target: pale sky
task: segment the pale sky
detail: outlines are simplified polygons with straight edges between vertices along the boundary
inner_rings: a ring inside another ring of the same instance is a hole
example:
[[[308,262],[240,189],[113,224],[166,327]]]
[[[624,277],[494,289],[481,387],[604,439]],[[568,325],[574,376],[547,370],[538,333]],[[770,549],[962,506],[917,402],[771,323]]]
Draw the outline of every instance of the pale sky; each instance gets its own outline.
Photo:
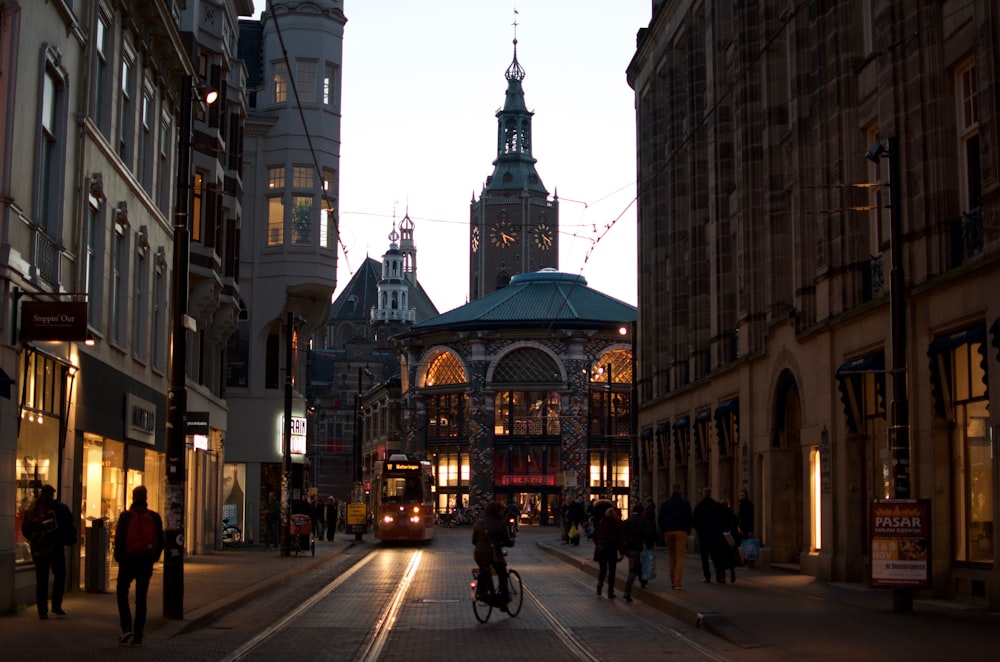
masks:
[[[635,51],[636,32],[650,23],[651,0],[523,0],[511,4],[487,0],[344,0],[346,24],[343,49],[340,180],[341,238],[337,295],[368,255],[379,260],[388,248],[391,226],[408,212],[414,224],[418,279],[441,313],[465,304],[468,296],[469,217],[473,193],[478,200],[496,155],[497,111],[503,106],[506,87],[505,71],[513,59],[514,21],[516,17],[517,58],[526,73],[523,83],[526,105],[534,112],[532,149],[537,171],[550,195],[558,193],[560,204],[560,271],[584,275],[589,287],[636,305],[636,163],[634,93],[626,82],[626,69]],[[259,16],[267,0],[253,0]]]

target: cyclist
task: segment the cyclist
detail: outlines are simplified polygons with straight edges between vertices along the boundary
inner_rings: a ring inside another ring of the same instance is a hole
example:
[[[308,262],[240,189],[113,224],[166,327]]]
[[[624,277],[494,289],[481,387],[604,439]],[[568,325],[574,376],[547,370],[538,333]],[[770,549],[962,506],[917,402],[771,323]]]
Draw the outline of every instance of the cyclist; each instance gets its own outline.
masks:
[[[490,502],[485,509],[485,516],[474,526],[472,542],[475,546],[474,558],[480,570],[477,597],[493,595],[491,569],[496,571],[499,586],[493,606],[505,611],[510,600],[506,560],[503,551],[503,547],[512,547],[515,543],[503,518],[504,508],[499,502]]]

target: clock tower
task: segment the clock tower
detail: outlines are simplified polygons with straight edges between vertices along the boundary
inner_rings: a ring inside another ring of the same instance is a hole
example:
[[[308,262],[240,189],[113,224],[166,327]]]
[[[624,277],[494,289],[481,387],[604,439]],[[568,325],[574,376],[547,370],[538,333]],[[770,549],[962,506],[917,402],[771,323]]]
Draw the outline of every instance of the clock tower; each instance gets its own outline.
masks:
[[[498,120],[497,154],[492,175],[488,177],[478,200],[473,195],[470,212],[470,278],[469,301],[474,300],[506,286],[514,275],[549,268],[558,269],[558,195],[550,197],[535,169],[536,160],[532,155],[531,111],[526,110],[522,85],[526,73],[517,60],[515,37],[513,61],[506,71],[507,87],[504,107],[495,114]]]

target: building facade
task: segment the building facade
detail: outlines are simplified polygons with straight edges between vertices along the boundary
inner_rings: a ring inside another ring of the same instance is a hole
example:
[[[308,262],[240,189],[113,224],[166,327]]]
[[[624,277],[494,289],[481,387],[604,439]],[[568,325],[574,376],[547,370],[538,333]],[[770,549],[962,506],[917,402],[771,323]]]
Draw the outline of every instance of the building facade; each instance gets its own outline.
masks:
[[[1000,16],[996,3],[869,0],[815,4],[680,1],[654,3],[651,23],[640,31],[628,74],[637,108],[639,281],[638,383],[641,491],[658,499],[677,481],[691,497],[706,485],[720,498],[733,499],[741,486],[749,489],[766,558],[827,580],[864,581],[871,577],[873,555],[869,519],[874,501],[902,497],[927,500],[933,526],[929,541],[929,590],[936,596],[969,597],[1000,605],[997,439],[1000,423],[989,398],[1000,386],[1000,298],[1000,215],[996,157],[998,97],[995,67]]]
[[[632,343],[635,308],[587,287],[584,277],[545,270],[513,277],[508,286],[441,315],[413,325],[411,330],[394,338],[402,359],[401,451],[423,455],[434,467],[438,512],[451,512],[454,508],[479,507],[493,499],[518,505],[525,520],[538,524],[552,523],[564,499],[607,497],[628,509],[631,499],[630,459],[632,435]]]
[[[242,66],[234,57],[237,15],[252,13],[250,1],[220,3],[114,2],[83,0],[73,3],[0,2],[0,83],[4,121],[0,139],[0,199],[2,365],[12,396],[0,402],[0,489],[0,603],[10,606],[34,599],[30,552],[20,533],[20,519],[39,485],[51,484],[79,518],[80,544],[69,549],[70,588],[92,581],[88,568],[108,564],[108,539],[97,537],[88,559],[84,544],[96,522],[111,530],[136,484],[147,485],[152,507],[164,510],[164,457],[170,306],[174,221],[178,199],[180,150],[197,140],[196,170],[227,184],[210,192],[213,202],[192,212],[192,304],[189,343],[204,349],[191,354],[187,369],[190,408],[210,414],[198,438],[188,437],[188,481],[184,515],[188,553],[198,553],[214,545],[221,445],[226,422],[220,364],[212,362],[232,325],[239,296],[229,239],[239,232],[240,197],[237,160],[224,158],[242,132]],[[213,109],[185,107],[185,87],[192,80],[220,91],[222,102]],[[53,330],[38,324],[48,315],[71,315],[73,328]],[[182,118],[190,116],[194,139],[181,135]],[[204,281],[218,281],[217,289],[204,288]]]
[[[336,282],[337,262],[342,48],[346,21],[341,1],[276,0],[269,3],[260,20],[240,22],[239,50],[247,65],[249,110],[243,148],[244,221],[248,231],[241,234],[239,275],[244,302],[228,357],[226,389],[231,418],[225,446],[226,472],[243,482],[242,512],[238,514],[246,539],[259,541],[263,521],[260,507],[271,490],[281,495],[283,505],[300,496],[307,482],[307,456],[308,422],[305,391],[308,338],[325,325]],[[287,455],[292,466],[287,473],[283,466]]]

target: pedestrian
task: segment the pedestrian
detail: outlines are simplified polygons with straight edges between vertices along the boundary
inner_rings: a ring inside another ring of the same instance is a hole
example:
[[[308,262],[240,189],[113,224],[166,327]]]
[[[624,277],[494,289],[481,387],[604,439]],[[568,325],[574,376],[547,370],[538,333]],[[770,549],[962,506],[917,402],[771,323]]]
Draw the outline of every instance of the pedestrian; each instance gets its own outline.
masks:
[[[76,543],[76,531],[70,509],[55,497],[56,489],[50,485],[44,485],[26,512],[22,524],[22,534],[29,543],[35,570],[37,612],[40,620],[48,619],[48,586],[50,570],[53,576],[53,585],[51,599],[52,613],[61,616],[67,615],[61,606],[66,585],[66,569],[65,546]]]
[[[668,551],[668,561],[670,578],[673,590],[682,590],[682,578],[684,561],[688,540],[692,526],[692,511],[689,501],[682,495],[680,484],[673,484],[671,496],[663,501],[660,506],[658,516],[659,527],[664,536],[664,541]]]
[[[702,569],[704,576],[703,583],[711,583],[711,576],[710,561],[715,570],[718,583],[722,584],[726,583],[723,564],[720,554],[722,545],[725,544],[722,536],[721,505],[712,498],[712,489],[706,486],[703,490],[703,498],[694,508],[692,512],[692,523],[698,537]]]
[[[146,486],[138,485],[132,492],[133,505],[119,517],[114,540],[114,559],[119,565],[116,590],[121,632],[119,645],[142,645],[147,606],[147,595],[154,565],[159,559],[165,544],[162,520],[158,513],[148,508]],[[129,603],[129,589],[135,580],[135,613],[134,622]]]
[[[503,547],[511,547],[515,544],[510,530],[503,518],[504,508],[501,503],[494,501],[486,505],[483,518],[476,523],[473,531],[472,542],[474,546],[474,559],[479,568],[477,587],[477,598],[481,599],[492,598],[492,605],[505,612],[510,599],[506,558],[503,551]],[[493,571],[498,576],[498,590],[494,594],[492,580]]]
[[[570,533],[570,522],[569,517],[570,501],[569,497],[564,496],[561,502],[559,512],[559,519],[561,544],[565,545],[569,544],[570,540],[569,531]]]
[[[720,562],[723,566],[723,575],[728,568],[730,575],[730,582],[735,583],[736,579],[735,568],[741,564],[739,554],[741,539],[739,531],[739,522],[737,514],[732,508],[731,503],[727,498],[720,503],[720,520],[722,528],[723,543],[719,550]]]
[[[586,508],[583,503],[582,499],[578,497],[569,505],[569,513],[570,527],[576,529],[576,535],[569,538],[570,545],[575,546],[579,546],[582,534],[585,527],[586,515]]]
[[[748,493],[746,488],[739,489],[739,499],[737,507],[737,511],[739,522],[739,528],[742,539],[754,538],[754,506],[748,497]],[[746,567],[753,568],[754,563],[752,560],[746,562]]]
[[[268,501],[264,508],[265,522],[265,544],[271,549],[277,549],[279,540],[279,527],[281,507],[274,491],[270,490],[268,496]]]
[[[631,592],[636,578],[640,577],[640,586],[645,588],[647,581],[641,578],[641,553],[644,548],[652,549],[655,544],[655,526],[651,525],[644,513],[644,504],[638,503],[633,506],[631,515],[621,526],[620,544],[622,556],[628,560],[628,572],[624,590],[624,598],[626,602],[632,602]]]
[[[325,532],[327,541],[334,541],[338,517],[338,505],[336,499],[332,496],[328,496],[326,503],[321,506],[323,519],[326,523],[326,527]]]
[[[607,579],[608,589],[607,597],[613,600],[615,596],[615,577],[617,564],[620,559],[620,545],[621,523],[619,513],[617,509],[609,505],[596,523],[594,535],[594,560],[599,563],[599,571],[597,589],[597,596],[602,595],[603,585]]]

